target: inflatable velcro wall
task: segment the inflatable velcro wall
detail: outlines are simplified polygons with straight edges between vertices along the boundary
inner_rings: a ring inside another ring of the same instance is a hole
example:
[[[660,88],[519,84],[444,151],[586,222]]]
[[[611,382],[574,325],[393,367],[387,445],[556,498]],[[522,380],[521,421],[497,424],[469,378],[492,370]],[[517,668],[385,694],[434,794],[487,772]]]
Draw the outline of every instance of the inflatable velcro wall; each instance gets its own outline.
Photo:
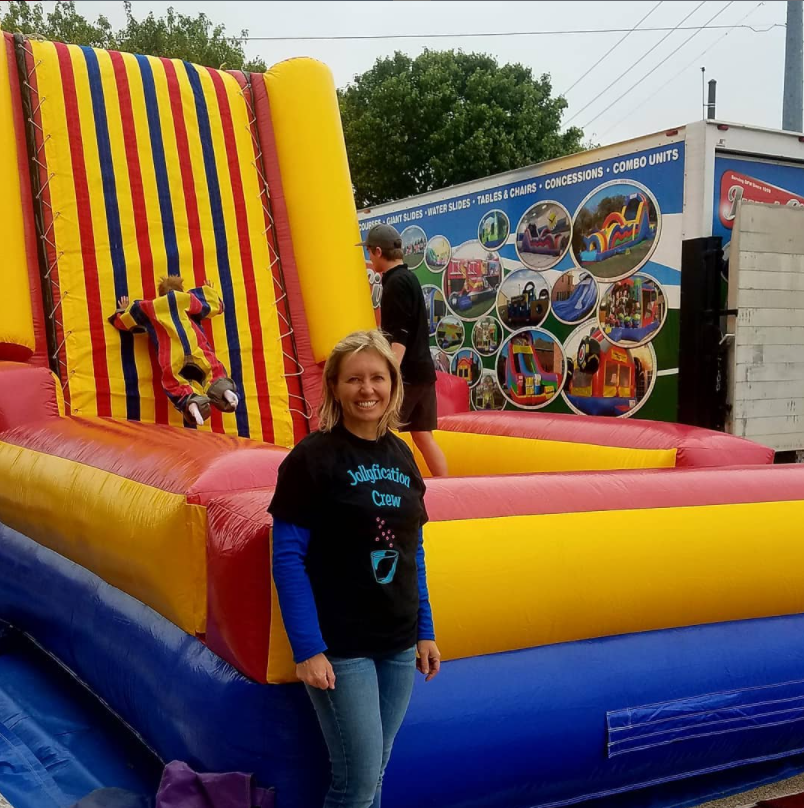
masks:
[[[198,770],[254,772],[259,783],[276,789],[276,808],[318,808],[327,786],[328,760],[312,706],[298,681],[271,574],[271,519],[267,511],[283,457],[316,423],[323,361],[341,336],[374,324],[332,75],[309,58],[284,62],[262,75],[205,68],[180,61],[4,36],[0,61],[0,226],[4,294],[0,302],[0,620],[23,632],[92,692],[163,761],[182,759]],[[383,785],[386,808],[510,808],[555,808],[595,799],[595,808],[669,808],[804,768],[804,551],[798,536],[804,517],[804,467],[772,465],[773,451],[733,436],[669,424],[531,413],[462,413],[467,391],[452,384],[436,433],[454,477],[428,480],[425,550],[437,637],[445,662],[438,679],[418,682]],[[196,321],[237,385],[240,405],[197,428],[184,424],[162,391],[159,358],[146,336],[117,331],[108,321],[122,298],[152,300],[162,278],[181,279],[186,290],[210,284],[224,301],[221,316]],[[0,675],[0,734],[43,776],[66,755],[81,769],[84,745],[55,745],[15,731]],[[16,792],[20,808],[41,808],[40,794]]]

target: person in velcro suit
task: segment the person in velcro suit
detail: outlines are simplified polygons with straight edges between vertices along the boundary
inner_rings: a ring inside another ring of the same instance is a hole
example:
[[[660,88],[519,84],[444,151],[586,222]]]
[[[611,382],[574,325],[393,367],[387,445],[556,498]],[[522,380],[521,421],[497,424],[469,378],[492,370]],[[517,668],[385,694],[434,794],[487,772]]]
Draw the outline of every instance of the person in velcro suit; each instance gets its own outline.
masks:
[[[221,315],[224,310],[223,300],[207,279],[202,286],[184,292],[182,277],[168,276],[160,280],[157,299],[129,301],[127,295],[119,298],[117,311],[109,318],[109,322],[120,331],[148,334],[156,352],[157,361],[161,370],[161,383],[165,394],[189,423],[202,425],[211,414],[210,404],[223,412],[234,412],[239,402],[237,387],[213,350],[201,325],[201,320]]]

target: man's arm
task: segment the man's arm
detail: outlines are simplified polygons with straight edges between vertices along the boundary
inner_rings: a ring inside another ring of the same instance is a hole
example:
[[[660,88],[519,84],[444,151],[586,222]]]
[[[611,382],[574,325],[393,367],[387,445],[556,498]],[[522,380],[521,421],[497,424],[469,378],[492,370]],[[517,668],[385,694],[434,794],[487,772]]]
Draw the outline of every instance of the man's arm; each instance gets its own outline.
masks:
[[[408,291],[405,287],[401,288],[395,283],[388,288],[384,289],[381,304],[381,328],[385,333],[398,359],[402,361],[406,348],[410,325],[413,315],[413,307]]]
[[[144,332],[145,330],[137,319],[137,314],[139,310],[139,301],[130,302],[128,296],[122,296],[118,302],[118,308],[116,312],[108,318],[108,322],[121,331],[126,331],[134,333]]]
[[[209,281],[205,281],[203,286],[189,290],[190,299],[190,303],[188,311],[189,316],[198,322],[206,318],[211,318],[222,314],[224,310],[224,306],[223,299],[214,288]]]

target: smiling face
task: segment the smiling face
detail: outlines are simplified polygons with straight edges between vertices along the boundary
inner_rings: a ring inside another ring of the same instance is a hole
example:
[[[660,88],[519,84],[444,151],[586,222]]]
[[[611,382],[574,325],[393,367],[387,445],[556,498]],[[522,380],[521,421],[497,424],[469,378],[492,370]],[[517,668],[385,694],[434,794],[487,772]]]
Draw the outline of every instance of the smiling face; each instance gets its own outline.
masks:
[[[337,380],[333,386],[332,392],[341,406],[344,426],[352,432],[362,436],[368,436],[372,429],[376,432],[376,428],[388,408],[392,389],[391,373],[386,360],[374,350],[368,349],[344,356],[341,361]]]

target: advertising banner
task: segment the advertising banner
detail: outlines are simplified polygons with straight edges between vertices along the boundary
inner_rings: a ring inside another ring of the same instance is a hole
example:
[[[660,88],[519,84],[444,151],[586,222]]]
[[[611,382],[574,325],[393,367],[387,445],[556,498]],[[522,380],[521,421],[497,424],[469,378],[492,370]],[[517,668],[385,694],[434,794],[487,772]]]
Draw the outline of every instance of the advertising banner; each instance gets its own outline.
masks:
[[[431,348],[437,368],[468,380],[473,409],[519,409],[626,417],[639,412],[639,417],[672,421],[676,419],[681,241],[684,171],[684,143],[678,141],[605,160],[584,162],[583,153],[572,169],[543,174],[550,166],[534,166],[532,176],[513,182],[502,176],[441,193],[437,201],[424,203],[414,198],[384,208],[381,214],[361,213],[361,234],[380,222],[394,225],[401,232],[406,263],[421,282],[429,316]],[[380,299],[379,278],[369,269],[376,306]]]

